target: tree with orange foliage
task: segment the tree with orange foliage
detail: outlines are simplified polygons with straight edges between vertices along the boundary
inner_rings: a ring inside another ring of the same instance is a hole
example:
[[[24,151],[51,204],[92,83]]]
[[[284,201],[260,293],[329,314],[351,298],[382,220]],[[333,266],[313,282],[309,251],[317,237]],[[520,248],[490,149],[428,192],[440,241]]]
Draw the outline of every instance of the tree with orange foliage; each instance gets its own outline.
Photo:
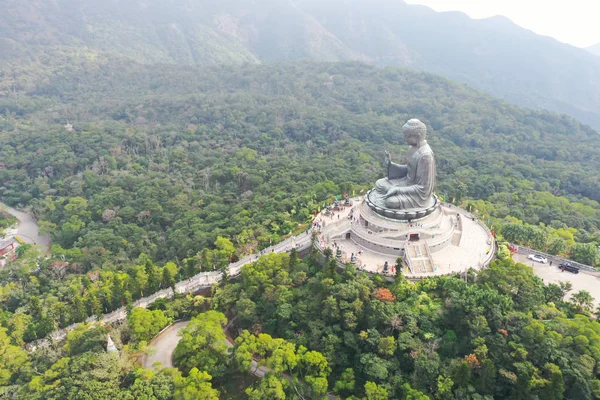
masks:
[[[465,362],[467,362],[470,366],[471,368],[476,366],[477,367],[481,366],[480,365],[479,360],[478,360],[476,355],[474,354],[470,354],[466,356],[465,357]]]
[[[388,302],[395,301],[396,297],[391,293],[389,289],[385,288],[380,288],[376,290],[375,291],[374,296],[381,301]]]

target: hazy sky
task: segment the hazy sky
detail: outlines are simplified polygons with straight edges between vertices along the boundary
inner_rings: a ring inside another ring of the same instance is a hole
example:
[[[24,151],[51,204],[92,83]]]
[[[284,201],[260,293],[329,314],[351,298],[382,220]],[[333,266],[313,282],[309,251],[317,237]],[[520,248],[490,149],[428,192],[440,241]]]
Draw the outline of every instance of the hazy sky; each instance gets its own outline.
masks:
[[[502,15],[507,17],[517,24],[538,34],[553,37],[562,42],[579,47],[586,47],[600,42],[600,0],[405,0],[406,3],[426,5],[437,11],[461,11],[473,18],[483,18],[498,15]]]

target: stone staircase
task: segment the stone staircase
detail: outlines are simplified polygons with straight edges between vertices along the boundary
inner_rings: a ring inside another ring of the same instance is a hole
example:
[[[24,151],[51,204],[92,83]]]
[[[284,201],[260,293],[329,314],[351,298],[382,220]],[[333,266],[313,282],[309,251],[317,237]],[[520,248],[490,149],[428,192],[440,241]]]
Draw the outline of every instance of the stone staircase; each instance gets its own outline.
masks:
[[[406,254],[410,260],[410,265],[411,263],[413,269],[413,273],[425,273],[434,271],[433,265],[434,265],[429,249],[426,242],[411,242],[411,244],[406,247]]]
[[[460,246],[460,242],[462,237],[462,219],[457,215],[452,219],[454,220],[456,225],[455,226],[454,233],[453,235],[451,244],[454,246]]]

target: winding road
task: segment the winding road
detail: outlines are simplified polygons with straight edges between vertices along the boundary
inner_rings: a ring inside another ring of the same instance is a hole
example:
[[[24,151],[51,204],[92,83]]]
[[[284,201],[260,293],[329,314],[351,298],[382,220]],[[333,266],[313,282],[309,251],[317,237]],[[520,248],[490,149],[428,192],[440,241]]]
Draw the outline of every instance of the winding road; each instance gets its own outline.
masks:
[[[41,236],[39,233],[39,227],[36,222],[36,221],[32,216],[25,212],[17,210],[13,208],[0,203],[0,208],[15,217],[19,220],[17,232],[17,235],[27,243],[47,247],[51,244],[50,236],[46,234]]]
[[[142,364],[143,368],[149,369],[153,368],[154,363],[159,362],[165,367],[169,368],[173,367],[172,356],[178,343],[181,339],[178,333],[189,324],[189,321],[180,321],[171,325],[165,329],[155,337],[153,338],[148,347],[154,350],[154,353],[144,356],[142,360]]]
[[[202,272],[192,277],[175,284],[175,292],[179,294],[188,293],[194,293],[220,282],[222,278],[222,272]],[[303,233],[295,237],[292,237],[278,244],[264,250],[265,255],[271,252],[277,253],[288,252],[294,247],[300,251],[311,247],[311,235]],[[63,341],[66,337],[68,332],[76,327],[79,323],[75,323],[67,327],[51,332],[47,337],[30,343],[29,348],[34,349],[41,346],[45,346],[52,342]],[[99,319],[95,316],[88,317],[84,322],[88,323],[97,322],[104,324],[108,324],[123,320],[127,318],[127,312],[125,307],[120,307],[114,311],[103,316]],[[171,298],[175,294],[171,288],[167,288],[159,291],[149,296],[140,299],[134,302],[133,307],[146,307],[158,299],[163,298]],[[260,255],[251,255],[229,265],[229,278],[234,277],[240,274],[242,266],[257,260]]]
[[[180,321],[172,324],[152,339],[148,347],[154,350],[154,353],[143,357],[142,362],[142,367],[146,369],[153,369],[156,362],[160,362],[162,367],[173,368],[172,357],[177,345],[181,339],[179,332],[187,326],[190,321]],[[251,369],[250,373],[259,378],[263,378],[265,374],[271,370],[265,366],[259,366],[257,362],[253,360],[251,365]],[[228,348],[232,348],[233,344],[228,338],[226,341]]]

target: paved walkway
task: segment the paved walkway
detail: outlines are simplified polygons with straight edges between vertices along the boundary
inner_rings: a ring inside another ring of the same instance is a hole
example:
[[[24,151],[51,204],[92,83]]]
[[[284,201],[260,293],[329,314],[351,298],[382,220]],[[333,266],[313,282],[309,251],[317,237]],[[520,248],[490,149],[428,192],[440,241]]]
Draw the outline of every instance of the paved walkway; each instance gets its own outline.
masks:
[[[142,367],[146,369],[154,369],[154,362],[161,362],[163,367],[173,368],[172,360],[173,354],[181,338],[179,332],[188,325],[190,320],[176,322],[165,329],[160,333],[150,342],[149,347],[155,348],[154,354],[143,358],[142,363]],[[262,378],[272,370],[268,367],[263,365],[259,365],[257,361],[252,360],[251,364],[250,373],[258,378]],[[227,337],[226,343],[230,350],[235,344]],[[334,395],[328,392],[327,397],[332,400],[338,398]],[[284,373],[285,378],[291,381],[292,377]]]
[[[453,216],[440,217],[432,222],[439,223],[439,219],[448,224],[457,213],[462,214],[461,223],[462,232],[460,236],[460,243],[452,244],[436,252],[431,253],[434,262],[433,271],[427,272],[424,268],[419,269],[416,265],[412,275],[406,268],[404,273],[407,277],[419,279],[431,276],[444,275],[465,271],[470,268],[479,268],[488,264],[493,257],[495,250],[491,233],[481,222],[476,220],[473,215],[464,210],[454,206],[450,207],[446,204],[442,204],[446,213]],[[357,257],[357,267],[371,273],[382,273],[386,260],[390,266],[394,265],[398,256],[380,253],[372,249],[359,245],[354,240],[338,237],[350,228],[348,216],[352,210],[354,216],[360,215],[368,219],[381,218],[368,211],[366,216],[360,200],[355,202],[352,208],[343,209],[331,216],[319,215],[316,221],[325,223],[325,227],[319,237],[321,248],[332,247],[335,255],[335,244],[342,250],[341,262],[349,262],[353,252]],[[362,231],[365,235],[382,236],[387,234],[371,232],[367,229],[354,226],[353,232]],[[394,223],[383,220],[375,222],[384,225],[393,226]],[[424,219],[424,224],[433,224],[429,219]],[[421,228],[414,227],[413,231],[418,232]],[[389,275],[393,275],[390,268]]]
[[[173,367],[172,358],[177,345],[181,339],[179,332],[187,326],[190,320],[176,322],[165,329],[150,341],[149,347],[153,349],[154,353],[143,358],[142,363],[142,367],[146,369],[154,369],[154,363],[158,362],[162,363],[162,366],[170,368]],[[260,366],[254,359],[251,364],[250,373],[259,378],[263,378],[265,374],[271,370],[265,366]],[[226,343],[230,350],[235,344],[227,338]]]
[[[534,272],[543,279],[545,283],[556,283],[561,280],[573,282],[574,292],[587,289],[596,300],[596,305],[600,300],[600,286],[597,277],[583,272],[577,275],[565,272],[561,273],[558,268],[548,269],[548,266],[534,263]],[[176,293],[193,293],[210,286],[221,281],[221,274],[217,272],[203,272],[175,285]],[[310,247],[312,237],[312,230],[288,239],[281,243],[263,250],[265,254],[272,252],[278,253],[290,251],[294,246],[300,251]],[[53,341],[60,341],[65,339],[68,331],[72,330],[78,323],[75,323],[63,329],[57,330],[49,334],[46,338],[30,343],[27,347],[31,349],[46,345]],[[338,219],[337,214],[332,218],[321,215],[316,219],[325,225],[319,233],[320,243],[324,245],[327,237],[335,234]],[[126,319],[126,309],[122,307],[99,319],[95,316],[88,318],[85,322],[89,323],[98,321],[105,325]],[[170,298],[174,295],[172,289],[168,288],[136,301],[133,306],[146,307],[160,298]],[[260,256],[255,254],[229,265],[229,276],[237,276],[240,272],[242,266],[254,261]],[[13,209],[7,209],[11,214],[15,212],[18,219],[20,214],[24,221],[34,221],[30,216],[28,220],[25,214]],[[350,207],[340,212],[339,221],[343,221],[350,211]],[[374,259],[369,263],[378,271],[383,266]],[[347,258],[349,252],[357,253],[356,249],[345,248]],[[525,255],[523,260],[514,258],[518,261],[531,265]],[[457,211],[465,215],[471,215],[466,211],[455,207]],[[355,204],[360,203],[360,198],[353,199]],[[363,257],[362,263],[365,264],[368,260]],[[394,264],[395,260],[390,260],[390,264]]]
[[[153,338],[148,347],[154,350],[154,353],[143,357],[142,362],[143,368],[149,369],[153,368],[153,363],[160,362],[164,368],[165,367],[169,368],[173,367],[172,356],[178,343],[181,339],[178,333],[189,324],[189,321],[180,321],[171,325]]]
[[[493,239],[490,232],[479,223],[469,218],[463,217],[461,223],[462,230],[459,245],[455,245],[451,244],[438,252],[433,253],[433,257],[438,271],[443,274],[461,272],[471,268],[480,268],[489,263],[494,254]],[[454,208],[451,210],[455,211],[458,209]]]
[[[219,272],[202,272],[189,279],[179,282],[175,286],[175,292],[179,294],[188,293],[195,293],[201,289],[209,287],[221,281],[223,275]],[[299,250],[303,250],[309,248],[311,244],[311,235],[309,230],[309,234],[305,233],[290,238],[274,246],[272,246],[264,250],[265,255],[272,252],[276,253],[289,252],[294,247]],[[55,342],[64,340],[68,332],[76,327],[80,323],[75,323],[65,328],[53,331],[45,338],[33,342],[28,345],[28,349],[34,349],[41,346],[46,346],[51,342]],[[96,316],[88,317],[84,322],[88,323],[97,322],[104,324],[109,324],[125,319],[127,315],[125,306],[99,318]],[[133,306],[138,307],[146,307],[158,299],[163,298],[171,298],[174,294],[172,288],[167,288],[146,297],[140,299],[134,302]],[[229,266],[229,277],[238,276],[243,265],[256,261],[260,255],[255,254],[248,256]]]
[[[175,292],[179,294],[188,293],[194,293],[221,281],[223,275],[219,272],[202,272],[184,281],[178,282],[175,286]],[[326,238],[336,235],[340,228],[337,222],[348,223],[347,216],[352,208],[348,207],[330,217],[320,214],[317,219],[323,226],[318,233],[322,246],[326,245]],[[293,248],[304,250],[310,247],[312,240],[312,229],[289,239],[263,250],[263,254],[289,252]],[[27,348],[32,349],[65,339],[68,332],[76,327],[80,323],[75,323],[65,328],[53,331],[46,338],[38,340],[29,344]],[[127,314],[124,306],[112,312],[101,317],[94,316],[87,318],[84,322],[88,323],[97,322],[104,324],[109,324],[126,319]],[[174,294],[170,287],[133,302],[135,307],[146,307],[158,299],[163,298],[171,298]],[[234,277],[239,275],[242,266],[257,260],[260,254],[253,254],[229,265],[229,276]],[[353,198],[354,207],[359,206],[360,198]]]

